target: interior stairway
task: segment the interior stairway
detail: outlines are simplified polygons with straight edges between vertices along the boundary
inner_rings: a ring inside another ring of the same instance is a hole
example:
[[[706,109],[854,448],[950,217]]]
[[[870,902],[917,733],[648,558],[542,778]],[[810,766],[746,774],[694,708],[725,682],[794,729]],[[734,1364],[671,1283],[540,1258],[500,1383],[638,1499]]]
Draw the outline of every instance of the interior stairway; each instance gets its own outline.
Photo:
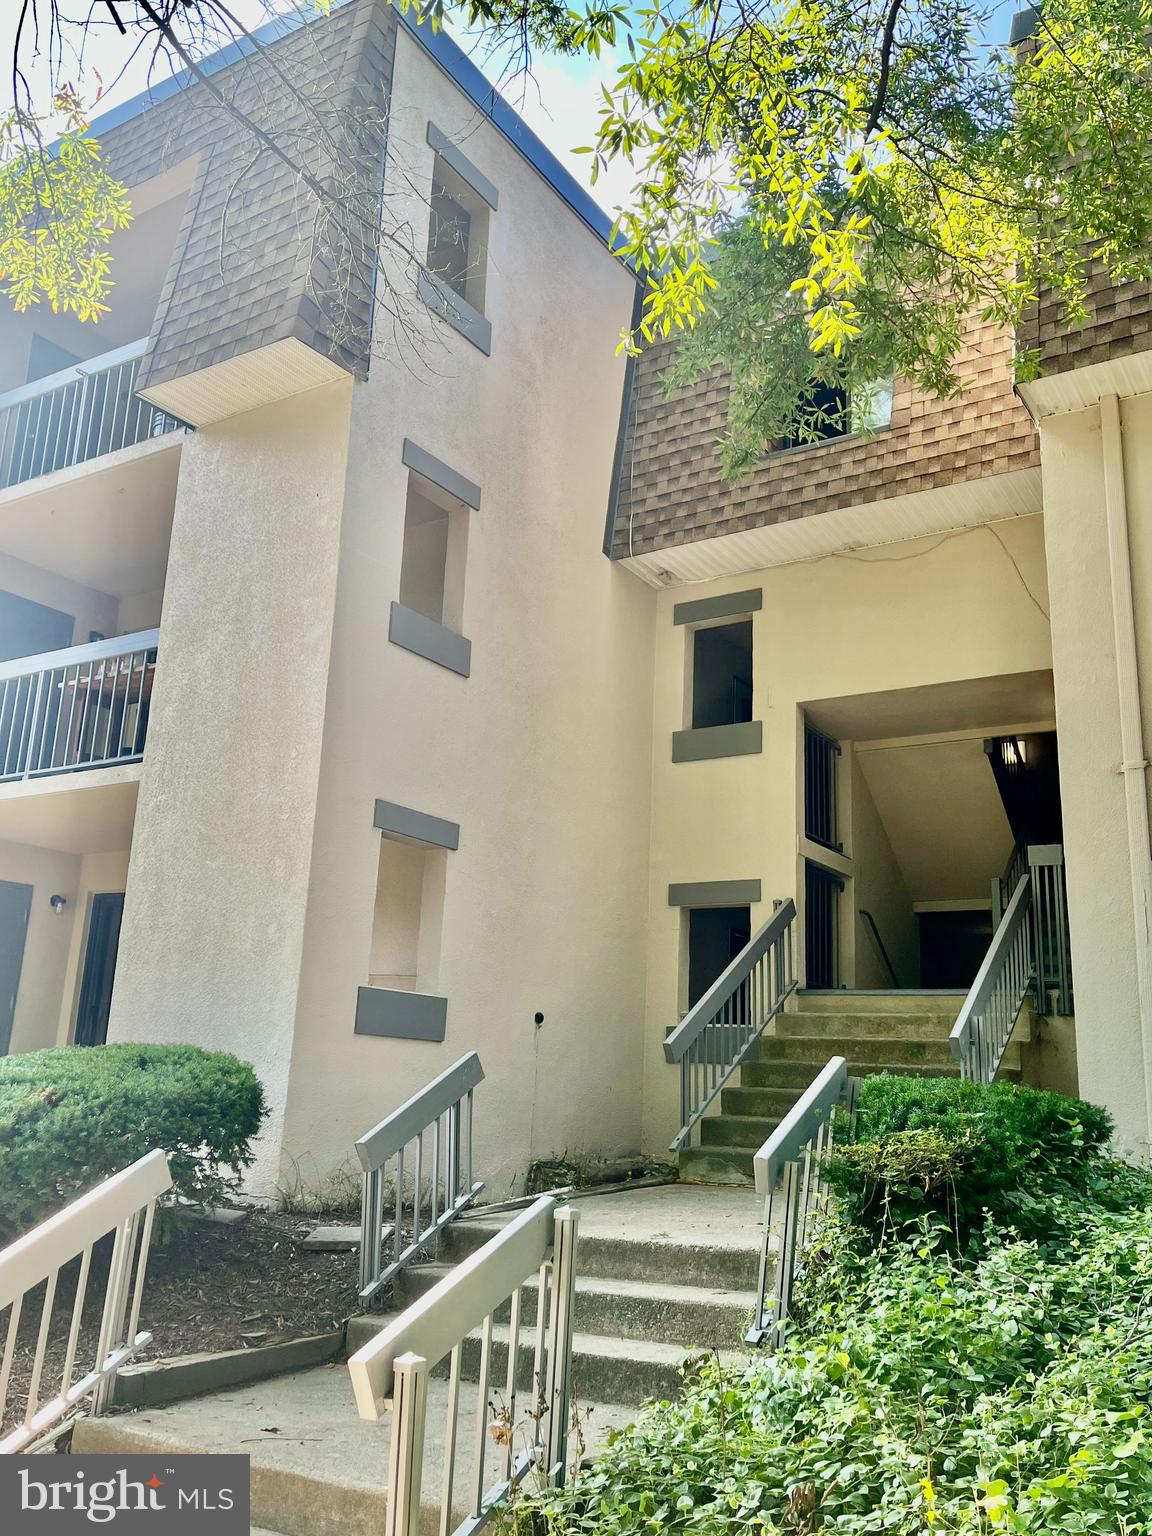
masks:
[[[680,1177],[692,1183],[748,1185],[753,1182],[753,1154],[833,1055],[846,1057],[849,1073],[858,1077],[884,1072],[929,1076],[959,1075],[948,1041],[965,993],[838,991],[799,991],[754,1048],[731,1085],[721,1091],[718,1113],[707,1115],[699,1126],[698,1143],[679,1152]],[[1011,1081],[1019,1076],[1019,1045],[1009,1045],[999,1077]]]

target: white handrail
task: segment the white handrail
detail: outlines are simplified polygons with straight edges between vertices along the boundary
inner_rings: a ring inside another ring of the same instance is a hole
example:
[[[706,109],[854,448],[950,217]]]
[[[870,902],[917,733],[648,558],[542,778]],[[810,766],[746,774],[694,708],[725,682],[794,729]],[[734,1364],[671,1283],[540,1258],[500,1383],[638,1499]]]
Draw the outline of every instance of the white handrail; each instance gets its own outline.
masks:
[[[567,1469],[571,1363],[578,1214],[572,1207],[557,1208],[555,1200],[543,1195],[348,1359],[349,1372],[360,1418],[373,1421],[392,1415],[387,1511],[383,1536],[420,1536],[422,1507],[422,1472],[430,1371],[450,1356],[438,1528],[444,1536],[472,1536],[534,1468],[553,1483],[563,1482]],[[467,1514],[455,1522],[460,1394],[464,1346],[480,1330],[473,1460],[467,1476]],[[533,1372],[527,1413],[517,1421],[523,1287],[536,1277]],[[499,1447],[494,1446],[491,1397],[495,1313],[508,1307],[507,1355]],[[496,1481],[488,1482],[491,1457],[500,1458]],[[514,1437],[519,1433],[528,1443],[517,1453]]]
[[[9,1316],[0,1371],[0,1421],[4,1416],[24,1301],[29,1290],[46,1282],[23,1420],[0,1443],[0,1455],[20,1452],[36,1442],[91,1395],[95,1414],[109,1406],[117,1370],[152,1338],[138,1329],[145,1272],[156,1201],[173,1186],[166,1155],[157,1149],[97,1186],[0,1252],[0,1312],[7,1309]],[[116,1234],[105,1286],[101,1325],[90,1369],[77,1379],[76,1368],[94,1245],[110,1233]],[[78,1257],[80,1264],[67,1327],[52,1331],[60,1269]],[[42,1403],[40,1389],[49,1344],[54,1337],[67,1340],[57,1391]]]
[[[1019,882],[1006,909],[950,1033],[949,1044],[964,1078],[987,1083],[994,1080],[1034,975],[1033,938],[1031,920],[1033,893],[1031,879],[1025,878]]]
[[[114,637],[48,652],[44,652],[0,662],[0,681],[28,677],[59,668],[85,664],[91,661],[100,661],[158,647],[160,632],[158,628]]]
[[[93,374],[142,357],[147,349],[149,338],[145,337],[72,365],[0,394],[0,412],[10,406],[21,404]]]

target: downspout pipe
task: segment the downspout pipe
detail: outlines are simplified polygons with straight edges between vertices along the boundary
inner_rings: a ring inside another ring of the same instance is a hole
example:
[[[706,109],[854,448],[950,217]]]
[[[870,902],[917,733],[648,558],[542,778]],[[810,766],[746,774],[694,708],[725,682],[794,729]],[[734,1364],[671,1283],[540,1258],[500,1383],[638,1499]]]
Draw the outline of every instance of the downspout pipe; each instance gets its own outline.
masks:
[[[1147,778],[1149,764],[1145,750],[1135,624],[1121,411],[1116,394],[1102,396],[1100,404],[1105,509],[1122,754],[1120,769],[1124,786],[1135,944],[1135,956],[1144,1078],[1148,1155],[1152,1155],[1152,839],[1150,835]]]

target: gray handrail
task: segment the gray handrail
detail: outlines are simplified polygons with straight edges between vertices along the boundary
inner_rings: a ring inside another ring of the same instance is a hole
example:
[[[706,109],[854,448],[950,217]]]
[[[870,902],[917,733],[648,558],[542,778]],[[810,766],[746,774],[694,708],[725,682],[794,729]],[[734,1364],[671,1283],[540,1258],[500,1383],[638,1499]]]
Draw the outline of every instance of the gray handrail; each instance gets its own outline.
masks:
[[[784,936],[796,916],[795,902],[788,897],[750,940],[666,1038],[664,1044],[665,1058],[670,1063],[679,1062],[690,1046],[709,1025],[717,1012],[749,976],[757,963],[780,938]]]
[[[1030,916],[1032,909],[1032,883],[1025,879],[1018,883],[960,1011],[949,1037],[953,1056],[959,1063],[963,1077],[983,1082],[993,1082],[1033,978],[1034,964]]]
[[[370,1303],[399,1270],[411,1262],[440,1230],[473,1203],[485,1185],[473,1177],[473,1091],[485,1078],[478,1054],[470,1051],[356,1140],[355,1150],[363,1171],[361,1207],[360,1301]],[[404,1242],[407,1149],[413,1148],[410,1237]],[[387,1228],[384,1218],[386,1172],[392,1163],[393,1221]],[[384,1249],[390,1243],[391,1257],[386,1260]],[[425,1135],[431,1143],[425,1157]]]
[[[667,1062],[679,1065],[681,1090],[680,1127],[669,1148],[675,1152],[690,1143],[693,1131],[726,1084],[755,1047],[767,1024],[778,1014],[795,988],[792,939],[796,910],[791,898],[781,902],[769,920],[749,941],[663,1043]]]
[[[832,1057],[753,1156],[756,1190],[763,1196],[769,1195],[779,1176],[784,1164],[799,1157],[840,1102],[847,1079],[847,1064],[844,1057]]]
[[[824,1197],[825,1162],[834,1145],[838,1110],[846,1111],[850,1135],[855,1119],[859,1080],[848,1075],[846,1059],[838,1055],[830,1059],[754,1155],[755,1189],[766,1199],[754,1320],[745,1338],[750,1345],[777,1348],[785,1336],[794,1284],[816,1227]],[[769,1252],[774,1238],[778,1241],[775,1255]]]
[[[899,989],[900,985],[898,975],[881,936],[873,914],[868,909],[858,908],[859,914],[867,923],[888,973],[889,978],[894,988]]]

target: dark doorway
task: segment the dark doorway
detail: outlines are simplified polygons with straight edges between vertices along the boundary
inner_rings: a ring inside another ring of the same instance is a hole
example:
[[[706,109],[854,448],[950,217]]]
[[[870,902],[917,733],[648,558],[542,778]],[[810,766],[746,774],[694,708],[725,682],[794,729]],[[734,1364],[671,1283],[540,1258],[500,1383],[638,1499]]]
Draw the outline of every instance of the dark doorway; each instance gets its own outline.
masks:
[[[0,881],[0,1055],[8,1052],[22,967],[33,889],[30,885]]]
[[[974,909],[955,911],[918,913],[918,922],[920,943],[921,983],[923,988],[944,990],[970,987],[988,950],[993,934],[991,911]]]
[[[748,943],[750,938],[750,910],[748,906],[725,908],[702,908],[689,910],[688,951],[689,970],[688,979],[688,1007],[693,1007],[717,978]]]
[[[836,874],[808,860],[805,866],[805,984],[810,989],[834,989],[840,986],[839,949],[839,905],[844,883]]]
[[[106,1038],[114,980],[124,899],[124,893],[98,893],[92,896],[87,940],[75,1035],[75,1044],[86,1046],[103,1044]]]

